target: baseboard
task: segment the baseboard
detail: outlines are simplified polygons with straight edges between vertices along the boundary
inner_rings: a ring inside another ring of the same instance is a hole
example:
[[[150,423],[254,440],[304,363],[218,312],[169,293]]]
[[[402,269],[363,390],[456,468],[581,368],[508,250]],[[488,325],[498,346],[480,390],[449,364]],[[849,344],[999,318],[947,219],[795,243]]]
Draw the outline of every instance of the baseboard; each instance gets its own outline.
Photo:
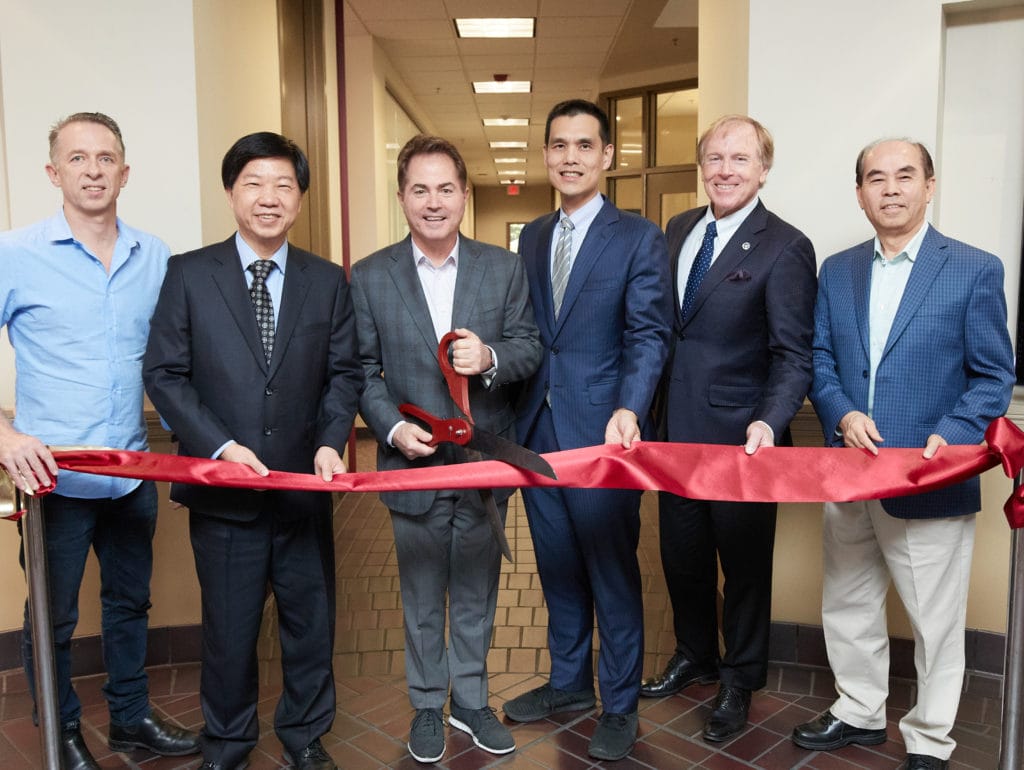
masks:
[[[822,627],[790,623],[772,622],[769,656],[773,662],[807,666],[829,667]],[[966,634],[966,648],[965,653],[967,670],[983,674],[1002,676],[1005,650],[1005,635],[976,629],[967,629]],[[916,678],[914,663],[914,640],[900,638],[890,638],[890,676],[911,679]]]
[[[822,627],[780,622],[772,622],[769,655],[771,662],[805,666],[828,667]],[[201,647],[201,625],[150,628],[146,661],[149,666],[195,662],[199,660]],[[966,633],[966,669],[980,674],[1002,676],[1005,646],[1005,635],[969,628]],[[72,676],[90,675],[103,672],[101,637],[96,635],[75,638],[72,643]],[[912,640],[893,637],[890,641],[890,672],[893,677],[915,679]],[[0,633],[0,672],[20,668],[22,630]]]
[[[201,641],[201,625],[150,628],[148,634],[146,666],[152,666],[195,662],[200,659]],[[94,635],[77,637],[72,640],[72,676],[83,676],[104,672],[101,636]],[[21,655],[22,629],[0,633],[0,672],[21,668],[22,664]]]

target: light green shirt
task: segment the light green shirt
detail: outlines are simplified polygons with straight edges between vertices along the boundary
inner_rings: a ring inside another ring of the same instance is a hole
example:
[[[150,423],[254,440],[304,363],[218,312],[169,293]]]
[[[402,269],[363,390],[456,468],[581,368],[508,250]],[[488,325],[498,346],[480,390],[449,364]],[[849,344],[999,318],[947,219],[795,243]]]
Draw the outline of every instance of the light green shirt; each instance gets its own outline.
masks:
[[[869,350],[870,372],[868,398],[868,415],[872,415],[877,370],[889,337],[890,331],[922,242],[928,227],[926,222],[900,253],[891,259],[885,260],[877,235],[874,242],[874,257],[872,262],[871,281],[869,300]]]

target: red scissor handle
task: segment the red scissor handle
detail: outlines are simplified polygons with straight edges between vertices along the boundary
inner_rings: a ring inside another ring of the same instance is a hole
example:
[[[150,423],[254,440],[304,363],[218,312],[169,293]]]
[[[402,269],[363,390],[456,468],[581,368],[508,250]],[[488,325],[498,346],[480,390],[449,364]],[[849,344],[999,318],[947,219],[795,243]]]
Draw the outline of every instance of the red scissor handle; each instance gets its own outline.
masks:
[[[450,396],[456,405],[466,417],[471,426],[474,422],[469,406],[468,378],[456,372],[449,358],[449,349],[451,344],[461,338],[454,332],[449,332],[441,338],[438,347],[438,361],[449,390]]]
[[[417,419],[427,424],[432,436],[427,445],[434,446],[443,442],[465,445],[473,438],[473,425],[466,420],[460,418],[442,419],[410,403],[399,404],[399,410],[403,415]]]

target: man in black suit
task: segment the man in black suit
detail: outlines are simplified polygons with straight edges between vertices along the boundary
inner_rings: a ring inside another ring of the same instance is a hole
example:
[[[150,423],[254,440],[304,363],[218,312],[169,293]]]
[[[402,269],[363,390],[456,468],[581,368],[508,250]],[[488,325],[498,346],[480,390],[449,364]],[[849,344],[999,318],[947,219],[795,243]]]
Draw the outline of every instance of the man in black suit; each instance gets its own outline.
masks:
[[[346,469],[340,456],[351,428],[363,383],[348,283],[342,268],[287,243],[287,237],[309,183],[309,166],[304,154],[291,140],[264,131],[243,137],[227,152],[222,165],[223,184],[239,230],[227,241],[171,258],[153,319],[144,364],[144,381],[151,400],[180,440],[179,454],[237,462],[252,468],[254,487],[269,470],[318,473],[326,482]],[[202,595],[203,639],[200,696],[206,724],[202,735],[204,768],[240,768],[258,739],[258,665],[256,647],[268,582],[274,593],[278,610],[284,684],[274,724],[289,761],[302,770],[329,770],[336,767],[319,742],[334,721],[335,699],[332,665],[335,611],[335,584],[331,496],[326,492],[249,491],[175,484],[170,496],[190,508],[190,534]]]
[[[744,445],[748,455],[760,447],[791,443],[788,425],[801,406],[810,386],[816,265],[812,244],[802,233],[767,210],[757,196],[773,163],[773,140],[765,128],[750,117],[731,115],[715,121],[698,141],[698,162],[710,205],[675,216],[666,227],[676,292],[674,342],[662,385],[664,427],[668,441]],[[651,697],[671,695],[691,683],[721,681],[718,697],[702,731],[705,740],[717,742],[731,738],[745,727],[752,691],[765,685],[770,621],[772,561],[776,516],[776,503],[733,503],[687,499],[663,492],[660,496],[660,530],[662,561],[674,615],[676,651],[662,675],[642,682],[640,694]],[[717,602],[718,560],[725,577],[722,629],[726,654],[719,660]]]

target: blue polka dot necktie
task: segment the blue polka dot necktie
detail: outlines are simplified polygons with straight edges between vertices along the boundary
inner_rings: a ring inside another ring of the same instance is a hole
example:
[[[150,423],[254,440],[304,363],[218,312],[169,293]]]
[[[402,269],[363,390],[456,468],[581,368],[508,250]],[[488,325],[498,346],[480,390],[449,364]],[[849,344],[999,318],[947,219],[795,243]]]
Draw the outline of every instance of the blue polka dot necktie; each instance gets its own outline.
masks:
[[[710,267],[714,249],[714,241],[717,235],[716,221],[711,221],[707,225],[700,248],[690,271],[686,285],[681,309],[683,321],[687,319],[692,308],[700,286]]]

